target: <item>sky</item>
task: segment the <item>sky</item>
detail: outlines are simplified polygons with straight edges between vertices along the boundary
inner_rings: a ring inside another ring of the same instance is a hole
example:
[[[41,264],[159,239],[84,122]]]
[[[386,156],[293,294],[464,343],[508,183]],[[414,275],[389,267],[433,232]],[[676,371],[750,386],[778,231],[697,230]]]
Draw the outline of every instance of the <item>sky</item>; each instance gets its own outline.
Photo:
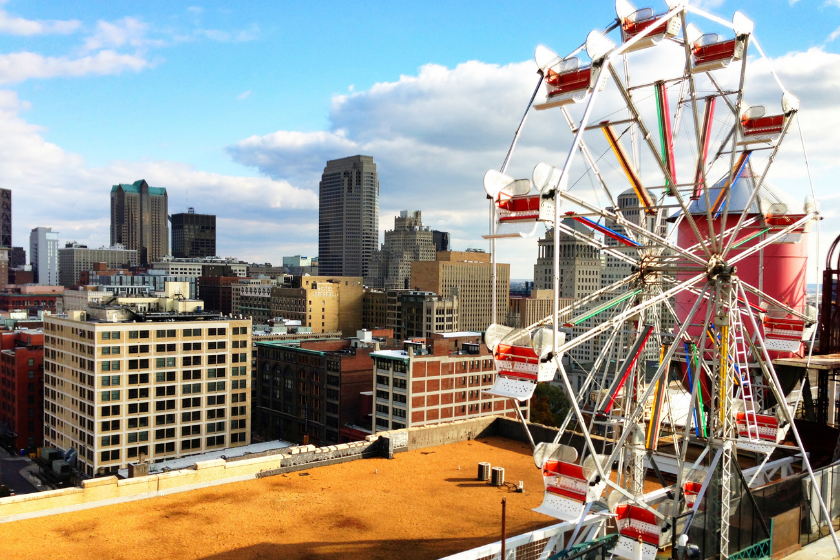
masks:
[[[325,2],[100,2],[8,0],[0,3],[0,184],[13,190],[13,242],[28,249],[28,232],[36,226],[52,226],[61,238],[99,247],[109,243],[109,194],[111,185],[143,179],[168,191],[170,214],[187,210],[218,215],[218,253],[253,262],[280,262],[283,255],[317,255],[318,180],[327,160],[361,153],[375,157],[380,175],[380,231],[390,229],[399,210],[422,210],[425,225],[452,232],[454,249],[486,248],[487,206],[482,186],[484,171],[500,166],[536,82],[533,50],[541,43],[562,54],[576,49],[592,29],[604,29],[615,16],[613,2]],[[822,254],[838,233],[840,112],[840,0],[708,0],[691,3],[729,20],[738,9],[755,22],[755,34],[781,79],[802,102],[800,121],[823,214],[819,246],[812,235],[813,255]],[[540,160],[561,166],[572,137],[559,111],[531,112],[509,172],[525,178]],[[810,191],[798,131],[790,135],[767,179],[799,200]],[[536,239],[499,242],[499,261],[512,264],[512,278],[531,278],[536,257]],[[754,99],[777,106],[780,92],[753,51],[756,65],[747,78]],[[658,72],[675,52],[657,48],[630,55],[634,78]],[[598,115],[610,115],[618,100],[607,93]],[[606,169],[617,194],[628,187],[610,168]],[[580,195],[595,199],[581,170]],[[665,9],[663,0],[654,0],[657,12]],[[707,22],[704,31],[719,30]],[[593,151],[604,151],[593,139]]]

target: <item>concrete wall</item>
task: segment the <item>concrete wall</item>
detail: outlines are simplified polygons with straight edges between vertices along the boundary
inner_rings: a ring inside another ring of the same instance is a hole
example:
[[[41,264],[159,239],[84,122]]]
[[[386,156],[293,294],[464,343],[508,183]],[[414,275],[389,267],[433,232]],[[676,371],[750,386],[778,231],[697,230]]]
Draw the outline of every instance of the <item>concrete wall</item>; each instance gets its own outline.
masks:
[[[80,488],[70,488],[16,496],[0,499],[0,523],[67,512],[181,492],[206,487],[275,475],[371,457],[391,457],[396,453],[495,435],[500,417],[482,417],[452,423],[379,433],[363,441],[318,448],[311,445],[291,447],[229,459],[217,459],[198,462],[191,468],[122,480],[112,476],[85,480]]]

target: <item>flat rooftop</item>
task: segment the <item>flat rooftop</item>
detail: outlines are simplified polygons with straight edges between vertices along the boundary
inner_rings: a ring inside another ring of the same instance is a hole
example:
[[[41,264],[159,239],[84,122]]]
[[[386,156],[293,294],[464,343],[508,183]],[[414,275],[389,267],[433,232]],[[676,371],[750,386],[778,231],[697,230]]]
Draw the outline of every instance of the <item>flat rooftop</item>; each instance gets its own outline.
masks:
[[[366,459],[93,509],[0,524],[3,558],[44,558],[46,548],[74,559],[133,559],[164,558],[225,560],[266,558],[435,559],[500,540],[501,498],[507,497],[507,533],[512,536],[559,522],[531,510],[542,502],[544,484],[526,443],[495,436],[400,453],[393,459]],[[476,480],[478,461],[504,467],[506,482],[524,481],[525,493],[517,493],[506,487],[496,488]]]

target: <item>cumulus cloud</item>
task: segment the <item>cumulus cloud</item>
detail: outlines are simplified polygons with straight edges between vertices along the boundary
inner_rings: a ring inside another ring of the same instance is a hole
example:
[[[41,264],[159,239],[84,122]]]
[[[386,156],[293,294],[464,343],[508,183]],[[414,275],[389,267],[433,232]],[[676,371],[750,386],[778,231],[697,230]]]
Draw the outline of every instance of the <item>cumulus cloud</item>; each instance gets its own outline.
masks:
[[[6,54],[0,54],[0,83],[14,83],[33,78],[74,77],[89,75],[103,75],[118,74],[124,71],[131,71],[138,72],[148,67],[151,63],[143,57],[129,54],[121,54],[112,50],[104,50],[95,54],[76,58],[64,56],[60,57],[48,57],[37,53],[25,52]]]
[[[28,107],[14,92],[0,90],[0,126],[5,132],[0,138],[0,186],[12,189],[15,218],[14,244],[25,244],[29,229],[38,226],[53,226],[60,232],[62,240],[76,240],[96,246],[109,243],[109,193],[111,184],[145,179],[153,186],[168,188],[170,213],[186,210],[188,193],[191,204],[201,212],[216,213],[221,217],[219,247],[222,254],[247,254],[253,258],[280,260],[279,248],[299,243],[307,247],[317,235],[317,195],[311,191],[293,186],[289,182],[262,177],[242,177],[203,172],[181,163],[168,161],[115,161],[101,167],[90,167],[81,156],[66,151],[43,138],[41,128],[25,121],[22,114]]]
[[[80,20],[30,20],[10,15],[5,10],[0,10],[0,33],[22,36],[44,35],[51,34],[68,34],[76,32],[81,26]]]
[[[432,64],[421,67],[415,75],[403,75],[396,81],[375,84],[367,90],[335,95],[330,113],[330,128],[319,132],[283,131],[247,138],[227,148],[234,160],[272,177],[315,190],[326,160],[360,153],[373,156],[378,165],[381,187],[380,229],[391,229],[393,214],[400,209],[421,209],[426,224],[453,232],[456,248],[488,246],[480,237],[487,229],[486,202],[481,184],[484,171],[500,166],[537,78],[532,61],[502,66],[473,61],[450,68]],[[787,85],[802,101],[801,124],[803,128],[818,185],[830,186],[838,165],[832,150],[839,140],[840,111],[832,101],[840,82],[840,56],[817,49],[793,53],[769,61]],[[534,164],[543,161],[562,166],[573,137],[558,108],[531,113],[509,171],[516,177],[529,177]],[[801,199],[809,192],[796,122],[768,178]],[[680,76],[684,62],[682,49],[675,44],[631,54],[634,82]],[[747,76],[746,102],[766,105],[768,114],[779,113],[781,92],[764,61],[754,58]],[[600,132],[592,131],[585,137],[614,196],[629,187]],[[530,277],[536,253],[534,240],[500,242],[500,258],[514,265],[514,277]],[[685,106],[679,133],[678,168],[685,181],[693,174],[693,123]],[[570,178],[578,195],[606,206],[608,202],[578,157]],[[626,119],[626,111],[612,83],[601,95],[591,121]],[[641,173],[651,187],[663,182],[656,163],[645,146],[641,149]],[[655,130],[655,105],[650,89],[633,93],[649,126]],[[722,101],[718,101],[715,150],[735,120]],[[737,86],[739,68],[714,73],[724,90]],[[710,175],[715,179],[727,171],[729,156],[721,158]],[[714,89],[710,82],[698,76],[698,96],[709,95]],[[755,169],[763,169],[768,152],[754,152]],[[668,89],[674,115],[679,89],[678,84]],[[573,116],[579,117],[583,105],[570,107]],[[621,139],[629,147],[629,133]]]

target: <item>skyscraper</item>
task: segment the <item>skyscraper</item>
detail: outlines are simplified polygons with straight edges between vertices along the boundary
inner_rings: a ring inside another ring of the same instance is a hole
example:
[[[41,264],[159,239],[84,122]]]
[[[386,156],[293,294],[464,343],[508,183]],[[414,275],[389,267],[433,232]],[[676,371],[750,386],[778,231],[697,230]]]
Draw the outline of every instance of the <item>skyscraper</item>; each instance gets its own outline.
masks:
[[[367,285],[377,288],[394,289],[408,289],[408,283],[411,273],[411,262],[418,261],[434,261],[436,253],[433,238],[433,234],[428,227],[423,226],[420,211],[409,211],[403,210],[395,219],[394,229],[384,233],[385,241],[381,250],[376,252],[373,261],[373,267],[369,270],[371,278]]]
[[[0,189],[0,246],[5,247],[12,247],[12,191],[8,189]]]
[[[30,262],[33,269],[35,283],[43,285],[58,285],[59,280],[58,273],[58,232],[53,232],[50,227],[38,227],[31,230],[30,239]]]
[[[363,276],[367,284],[370,275],[370,262],[378,246],[379,188],[377,169],[372,157],[359,155],[327,162],[319,187],[319,274],[323,276]]]
[[[172,256],[176,258],[191,258],[216,256],[216,215],[196,214],[193,208],[189,208],[187,213],[180,213],[171,215],[172,237]]]
[[[145,264],[156,262],[168,252],[169,245],[168,226],[168,199],[166,189],[151,187],[142,179],[130,184],[118,184],[113,186],[111,192],[111,225],[110,238],[112,247],[120,243],[128,249],[137,250],[140,263]]]

